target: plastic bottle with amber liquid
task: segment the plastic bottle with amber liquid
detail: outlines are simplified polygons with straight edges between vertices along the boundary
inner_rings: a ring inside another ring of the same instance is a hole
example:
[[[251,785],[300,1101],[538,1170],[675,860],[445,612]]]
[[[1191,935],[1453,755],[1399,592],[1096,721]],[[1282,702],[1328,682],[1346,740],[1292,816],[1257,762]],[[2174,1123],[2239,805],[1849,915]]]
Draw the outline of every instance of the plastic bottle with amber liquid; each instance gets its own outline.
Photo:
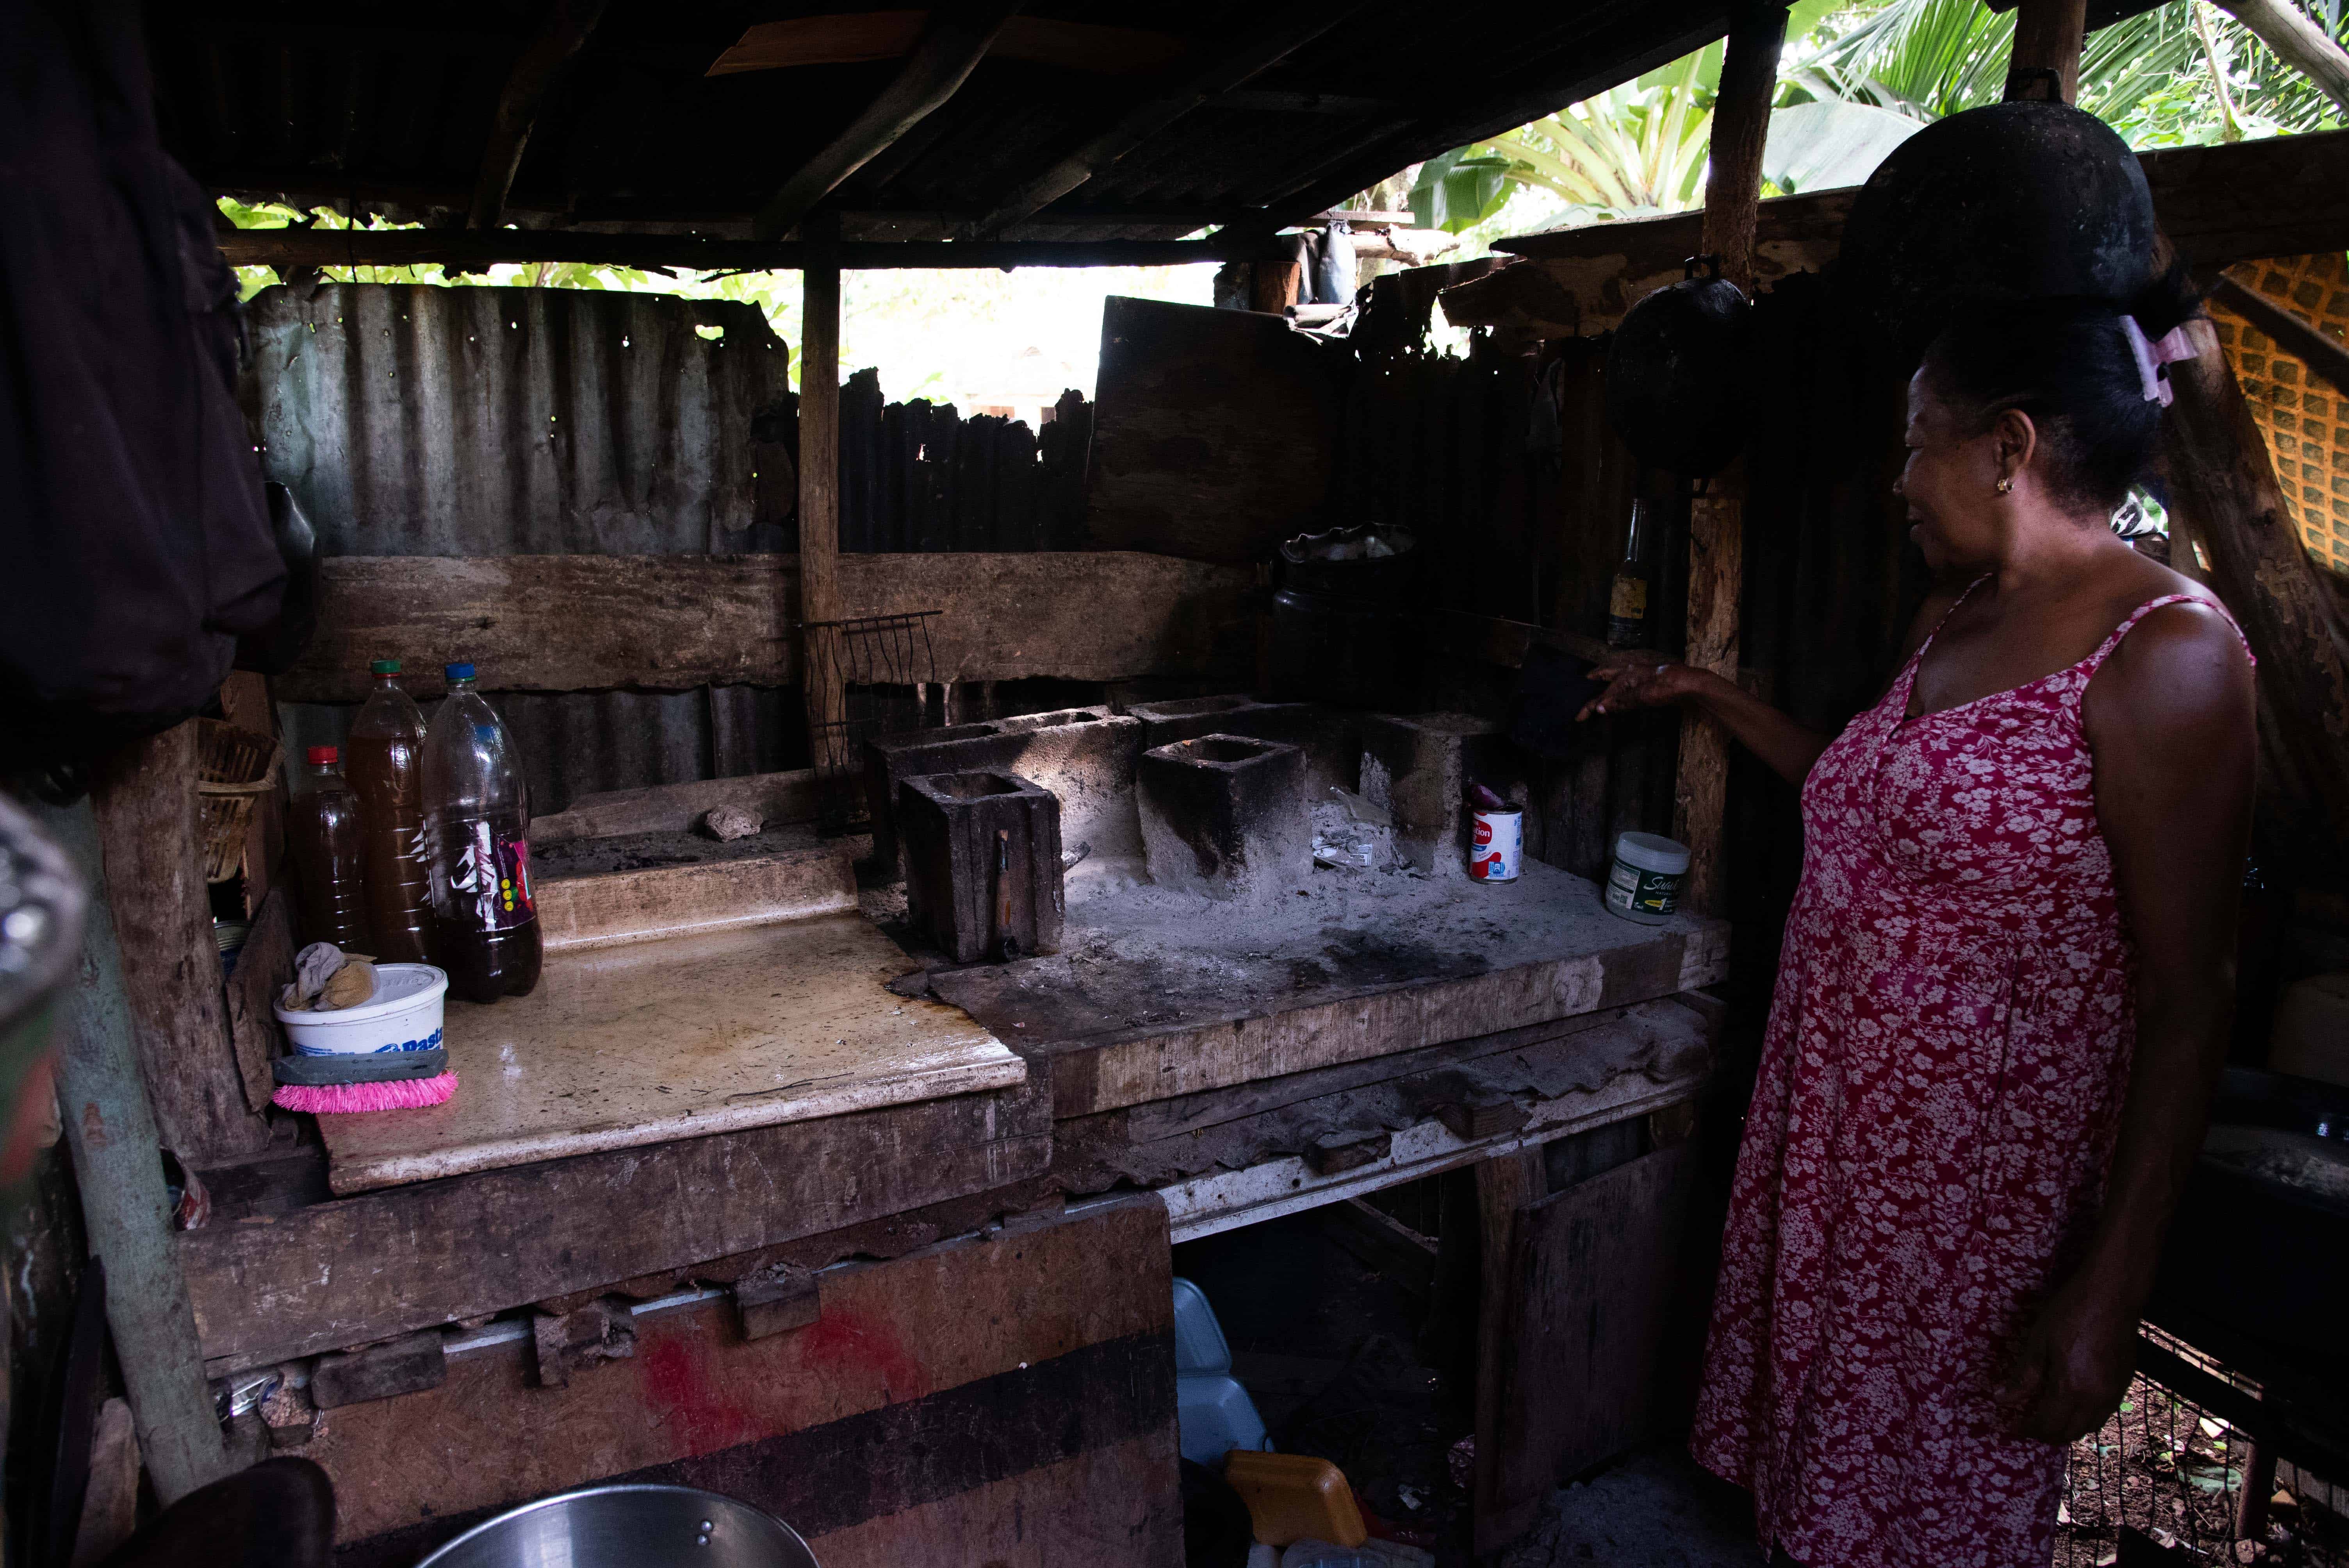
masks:
[[[1656,503],[1647,499],[1633,500],[1623,557],[1611,583],[1605,641],[1609,647],[1638,648],[1648,645],[1650,630],[1649,618],[1653,573],[1642,558]]]
[[[421,760],[426,731],[421,711],[398,683],[402,665],[395,659],[371,663],[372,689],[355,719],[346,743],[346,774],[359,803],[368,950],[384,963],[432,963],[429,861],[425,840]]]
[[[527,805],[518,753],[508,730],[477,689],[471,663],[446,665],[448,695],[434,717],[425,747],[423,773],[431,855],[432,903],[439,962],[448,974],[451,995],[479,1004],[529,994],[541,977],[543,946],[530,882]]]
[[[327,942],[349,953],[371,953],[366,921],[362,831],[357,798],[341,771],[336,747],[312,747],[305,751],[305,765],[294,782],[287,806],[287,839],[294,869],[303,944]]]

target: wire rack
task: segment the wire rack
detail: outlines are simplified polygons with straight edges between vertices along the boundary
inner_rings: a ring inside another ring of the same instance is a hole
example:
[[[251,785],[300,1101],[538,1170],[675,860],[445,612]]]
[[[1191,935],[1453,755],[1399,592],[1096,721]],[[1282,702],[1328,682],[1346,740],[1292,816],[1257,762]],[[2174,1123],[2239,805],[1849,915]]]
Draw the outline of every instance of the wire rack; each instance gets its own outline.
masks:
[[[861,830],[871,824],[863,788],[864,745],[874,736],[932,727],[930,714],[937,686],[930,623],[941,611],[925,611],[805,624],[808,689],[836,695],[826,701],[827,718],[811,726],[810,740],[822,831],[836,835]]]
[[[2072,1449],[2054,1560],[2056,1568],[2130,1568],[2137,1563],[2263,1563],[2283,1568],[2349,1568],[2349,1525],[2336,1511],[2344,1501],[2329,1481],[2262,1456],[2249,1437],[2209,1408],[2141,1371],[2115,1417]],[[2226,1390],[2256,1400],[2259,1387],[2178,1339],[2146,1326],[2143,1360],[2155,1367],[2182,1368],[2210,1401],[2222,1402]]]

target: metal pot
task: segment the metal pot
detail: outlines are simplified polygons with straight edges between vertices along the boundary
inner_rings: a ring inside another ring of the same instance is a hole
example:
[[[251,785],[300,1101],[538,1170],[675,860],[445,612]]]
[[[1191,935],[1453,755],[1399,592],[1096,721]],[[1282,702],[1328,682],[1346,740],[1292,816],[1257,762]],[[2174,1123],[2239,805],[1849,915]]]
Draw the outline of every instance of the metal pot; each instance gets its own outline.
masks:
[[[1718,255],[1689,258],[1683,280],[1645,296],[1626,315],[1609,345],[1606,366],[1606,406],[1609,423],[1641,462],[1691,477],[1710,476],[1733,459],[1745,439],[1744,407],[1748,384],[1750,303],[1736,284],[1720,276]]]
[[[712,1492],[677,1486],[614,1484],[562,1493],[509,1511],[460,1535],[424,1559],[418,1568],[538,1568],[556,1563],[570,1568],[818,1568],[817,1561],[796,1532],[763,1511]]]
[[[2016,100],[1965,110],[1927,126],[1893,151],[1866,181],[1847,221],[1837,271],[1867,319],[1911,367],[1950,322],[1995,302],[2084,295],[2127,303],[2149,283],[2156,229],[2150,193],[2139,161],[2115,131],[2093,116],[2059,102]]]

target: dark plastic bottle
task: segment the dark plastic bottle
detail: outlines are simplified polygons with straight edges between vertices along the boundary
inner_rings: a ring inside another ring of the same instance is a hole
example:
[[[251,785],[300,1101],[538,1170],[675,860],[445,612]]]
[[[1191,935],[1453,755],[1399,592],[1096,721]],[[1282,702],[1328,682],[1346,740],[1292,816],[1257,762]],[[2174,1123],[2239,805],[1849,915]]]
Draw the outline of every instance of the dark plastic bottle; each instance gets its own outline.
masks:
[[[370,952],[365,913],[362,836],[357,799],[339,769],[337,748],[316,746],[305,752],[306,765],[295,783],[287,810],[288,846],[294,862],[304,944],[326,941],[347,952]]]
[[[448,665],[449,695],[435,716],[424,749],[424,785],[430,842],[433,907],[440,965],[448,972],[451,995],[478,1004],[530,993],[539,979],[543,956],[530,883],[526,803],[519,760],[511,735],[475,687],[471,664]]]
[[[429,855],[425,841],[421,761],[426,729],[419,708],[399,685],[400,663],[380,659],[370,665],[374,688],[355,720],[346,746],[346,774],[358,800],[362,832],[368,951],[382,962],[434,963],[430,928]]]

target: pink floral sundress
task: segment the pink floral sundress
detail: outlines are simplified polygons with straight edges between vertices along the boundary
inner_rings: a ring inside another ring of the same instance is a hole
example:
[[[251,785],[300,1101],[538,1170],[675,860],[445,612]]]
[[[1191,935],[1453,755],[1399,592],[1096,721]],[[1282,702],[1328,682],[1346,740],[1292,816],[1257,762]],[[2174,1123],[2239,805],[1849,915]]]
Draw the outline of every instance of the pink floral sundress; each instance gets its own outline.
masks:
[[[2033,1310],[2081,1253],[2095,1222],[2127,1084],[2134,1034],[2134,958],[2094,805],[2092,757],[2081,727],[2081,697],[2103,662],[2147,614],[2190,597],[2174,593],[2140,604],[2086,660],[2026,685],[1913,719],[1905,717],[1930,635],[1877,707],[1857,717],[1818,758],[1802,790],[1806,851],[1735,1180],[1692,1449],[1702,1464],[1753,1491],[1762,1537],[1809,1568],[2038,1568],[2050,1561],[2065,1449],[2007,1437],[1987,1393]]]

